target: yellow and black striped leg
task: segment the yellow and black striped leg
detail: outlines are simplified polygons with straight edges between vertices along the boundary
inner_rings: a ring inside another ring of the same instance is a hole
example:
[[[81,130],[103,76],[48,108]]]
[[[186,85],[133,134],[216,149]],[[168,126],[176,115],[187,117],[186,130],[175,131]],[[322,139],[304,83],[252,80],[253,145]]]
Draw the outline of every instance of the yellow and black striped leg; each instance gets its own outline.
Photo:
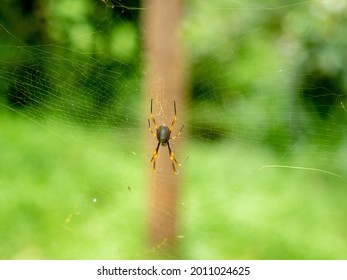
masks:
[[[160,145],[160,144],[159,142],[156,148],[150,161],[151,164],[153,161],[153,172],[156,172],[156,161],[158,156],[158,152]]]
[[[181,166],[180,162],[179,164],[174,155],[174,154],[171,149],[169,143],[168,144],[167,147],[168,145],[169,154],[173,169],[174,175],[178,175],[179,171],[179,170],[177,171],[175,166],[175,162],[178,166]]]

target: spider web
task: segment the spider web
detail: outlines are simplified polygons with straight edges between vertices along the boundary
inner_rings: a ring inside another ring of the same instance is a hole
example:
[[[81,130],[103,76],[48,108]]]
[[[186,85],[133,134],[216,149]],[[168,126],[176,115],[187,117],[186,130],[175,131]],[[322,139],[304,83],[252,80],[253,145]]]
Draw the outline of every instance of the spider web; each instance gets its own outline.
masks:
[[[333,39],[338,36],[346,7],[343,1],[310,1],[284,4],[274,1],[263,2],[215,1],[188,1],[182,31],[190,69],[191,95],[177,105],[178,120],[176,130],[185,125],[180,137],[183,149],[175,151],[179,160],[189,156],[189,160],[181,167],[182,197],[180,204],[181,222],[182,258],[346,258],[345,222],[346,207],[343,198],[346,194],[346,106],[345,88],[329,83],[326,73],[339,73],[342,58],[332,56],[327,48],[317,55],[301,42],[306,33],[315,34],[317,27],[328,22],[335,33],[324,28],[322,38]],[[140,238],[144,233],[143,216],[146,179],[151,167],[148,160],[153,151],[144,144],[151,99],[142,96],[143,70],[139,43],[142,39],[137,25],[132,22],[143,9],[131,4],[79,0],[70,8],[68,1],[50,2],[46,14],[52,18],[49,29],[52,42],[30,44],[9,26],[1,25],[0,102],[4,127],[3,166],[11,176],[3,176],[1,187],[5,188],[10,181],[15,192],[6,189],[6,199],[3,203],[9,212],[15,204],[11,219],[21,221],[18,208],[30,208],[34,218],[41,211],[56,213],[54,219],[61,229],[59,243],[71,249],[70,253],[55,251],[48,238],[33,237],[22,246],[8,236],[3,236],[15,249],[11,255],[3,244],[4,258],[143,258],[146,253]],[[153,111],[156,118],[170,122],[173,113],[160,111],[160,104],[155,104]],[[158,81],[158,86],[153,89],[153,98],[160,97],[165,87],[165,81]],[[77,23],[86,21],[91,12],[97,15],[93,26]],[[64,28],[72,19],[71,30],[67,34]],[[34,160],[16,159],[17,154]],[[11,181],[17,172],[21,173],[17,180]],[[331,47],[342,44],[331,40]],[[62,205],[55,205],[57,196]],[[18,235],[26,230],[17,228]],[[36,196],[39,190],[45,193]],[[75,244],[76,238],[83,241]]]

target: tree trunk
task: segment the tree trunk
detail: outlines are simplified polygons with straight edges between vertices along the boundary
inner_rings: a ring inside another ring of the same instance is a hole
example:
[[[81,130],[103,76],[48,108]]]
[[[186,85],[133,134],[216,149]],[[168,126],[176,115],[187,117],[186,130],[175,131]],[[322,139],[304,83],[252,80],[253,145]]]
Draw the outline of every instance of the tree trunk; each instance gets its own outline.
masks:
[[[142,16],[145,58],[145,99],[149,115],[150,107],[150,101],[153,97],[153,113],[158,126],[164,123],[170,127],[174,114],[174,101],[176,101],[177,113],[177,122],[174,127],[171,136],[175,136],[183,124],[183,103],[185,91],[185,84],[182,54],[182,48],[179,41],[179,34],[182,9],[182,0],[143,0],[144,7]],[[156,166],[157,172],[152,172],[151,176],[149,194],[150,201],[149,226],[149,238],[151,248],[162,256],[175,256],[175,250],[178,233],[178,225],[177,212],[180,175],[175,176],[172,167],[167,146],[160,146]],[[151,156],[158,143],[157,139],[148,133],[149,152]],[[179,138],[170,141],[171,148],[176,155],[179,148]],[[151,120],[152,130],[156,132],[154,126]],[[152,166],[147,170],[151,173]]]

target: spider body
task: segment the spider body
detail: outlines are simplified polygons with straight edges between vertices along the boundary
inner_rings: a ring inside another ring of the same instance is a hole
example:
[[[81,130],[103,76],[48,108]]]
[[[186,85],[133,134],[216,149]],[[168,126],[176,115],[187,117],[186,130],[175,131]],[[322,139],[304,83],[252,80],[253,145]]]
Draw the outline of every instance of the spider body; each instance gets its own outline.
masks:
[[[155,134],[151,129],[150,120],[149,118],[148,120],[149,130],[153,136],[154,135],[157,138],[158,142],[157,146],[150,161],[152,163],[153,161],[153,171],[156,171],[156,162],[160,145],[168,147],[169,155],[172,164],[174,175],[178,175],[178,171],[176,169],[175,164],[176,162],[177,166],[181,166],[183,164],[178,163],[172,151],[170,146],[169,141],[174,139],[180,135],[184,126],[183,125],[181,129],[177,135],[173,137],[171,137],[171,133],[174,125],[175,124],[177,119],[176,112],[176,104],[174,100],[174,118],[169,128],[167,125],[163,124],[158,127],[155,120],[154,116],[152,112],[152,105],[153,101],[151,98],[151,106],[150,117],[156,130]]]
[[[171,132],[168,127],[164,124],[159,126],[156,132],[156,136],[158,141],[162,146],[166,146],[168,143],[170,139],[170,136]]]

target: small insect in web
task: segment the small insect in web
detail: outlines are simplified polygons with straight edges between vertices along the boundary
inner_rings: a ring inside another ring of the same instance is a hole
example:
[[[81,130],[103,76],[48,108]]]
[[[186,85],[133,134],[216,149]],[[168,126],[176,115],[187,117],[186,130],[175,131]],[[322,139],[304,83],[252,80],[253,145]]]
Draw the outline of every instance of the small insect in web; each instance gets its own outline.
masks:
[[[151,99],[151,104],[150,117],[153,123],[156,130],[156,132],[152,132],[154,131],[151,129],[150,119],[148,119],[149,130],[153,136],[154,135],[157,138],[158,144],[156,148],[150,161],[151,164],[153,161],[153,170],[155,173],[156,169],[156,162],[160,145],[168,147],[169,155],[172,164],[174,175],[177,175],[179,171],[176,169],[175,164],[176,163],[178,167],[182,166],[184,164],[178,163],[178,162],[175,157],[174,154],[171,149],[169,141],[174,139],[178,137],[181,133],[183,129],[184,125],[183,125],[181,129],[177,135],[173,137],[171,137],[171,133],[174,125],[175,125],[177,119],[176,108],[176,104],[174,100],[174,118],[169,128],[167,125],[163,124],[158,127],[155,120],[154,116],[152,112],[152,107],[153,99]]]

